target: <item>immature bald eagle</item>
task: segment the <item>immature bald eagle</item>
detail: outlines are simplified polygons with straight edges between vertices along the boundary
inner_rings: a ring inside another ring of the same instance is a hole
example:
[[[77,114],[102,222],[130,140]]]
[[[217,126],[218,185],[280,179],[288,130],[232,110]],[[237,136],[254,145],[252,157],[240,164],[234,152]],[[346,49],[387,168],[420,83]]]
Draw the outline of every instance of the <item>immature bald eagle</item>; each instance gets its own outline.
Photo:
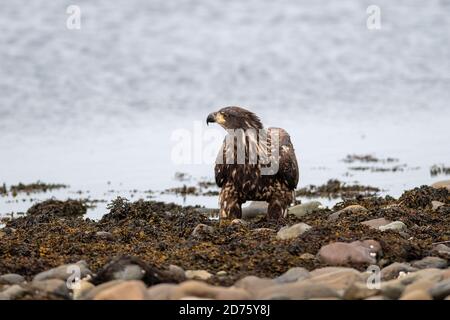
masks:
[[[299,181],[299,171],[294,149],[289,136],[285,130],[278,128],[272,128],[264,129],[260,120],[254,113],[239,107],[226,107],[208,115],[206,123],[215,122],[222,126],[228,133],[220,150],[215,167],[215,179],[217,184],[221,189],[219,198],[221,218],[240,218],[242,214],[241,205],[248,200],[268,201],[268,219],[278,219],[286,215],[288,206],[294,201],[294,191]],[[257,155],[255,160],[255,150]]]

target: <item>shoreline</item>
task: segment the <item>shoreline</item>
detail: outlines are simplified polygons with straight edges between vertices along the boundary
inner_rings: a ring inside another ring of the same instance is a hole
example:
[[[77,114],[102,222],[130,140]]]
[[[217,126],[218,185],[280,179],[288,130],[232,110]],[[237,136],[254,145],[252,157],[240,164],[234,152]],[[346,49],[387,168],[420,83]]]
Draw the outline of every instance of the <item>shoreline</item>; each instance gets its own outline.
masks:
[[[108,205],[108,211],[100,220],[82,219],[87,207],[83,202],[50,200],[33,205],[25,215],[5,222],[5,227],[0,229],[0,297],[11,299],[53,299],[94,298],[109,286],[130,286],[148,298],[159,296],[161,290],[166,290],[167,298],[178,297],[185,286],[195,286],[193,296],[205,298],[204,290],[215,298],[235,292],[233,298],[261,299],[286,294],[286,298],[299,298],[297,289],[290,293],[288,289],[292,285],[321,286],[317,298],[324,298],[321,294],[340,299],[354,299],[353,292],[368,280],[367,268],[375,266],[381,270],[382,280],[402,282],[398,275],[419,274],[426,278],[433,273],[434,285],[447,278],[450,256],[450,194],[448,189],[424,186],[404,192],[399,199],[369,195],[355,195],[337,204],[332,208],[324,208],[314,200],[290,208],[290,215],[281,222],[267,221],[264,216],[220,222],[207,218],[202,208],[140,200],[131,202],[119,197]],[[69,264],[77,264],[82,269],[81,280],[89,290],[81,292],[67,288],[66,281],[71,274],[66,270]],[[372,290],[369,296],[393,299],[402,297],[404,289],[395,294]],[[345,281],[339,283],[340,276],[351,280],[352,290]],[[15,278],[18,282],[5,284],[5,278]],[[115,292],[126,296],[127,290],[122,289]],[[312,295],[317,288],[305,290]],[[9,294],[13,287],[17,295]]]

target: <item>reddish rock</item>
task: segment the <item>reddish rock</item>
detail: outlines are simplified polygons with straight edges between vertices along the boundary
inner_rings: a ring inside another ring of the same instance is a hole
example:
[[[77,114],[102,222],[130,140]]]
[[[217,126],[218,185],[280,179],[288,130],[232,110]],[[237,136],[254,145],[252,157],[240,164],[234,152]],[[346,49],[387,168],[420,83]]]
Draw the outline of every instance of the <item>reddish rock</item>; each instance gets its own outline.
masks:
[[[377,219],[368,220],[363,222],[362,223],[362,224],[368,226],[373,229],[377,229],[381,226],[389,225],[388,224],[392,222],[383,218],[379,218]]]
[[[321,248],[318,254],[318,257],[321,261],[330,265],[345,265],[350,263],[359,264],[375,264],[377,255],[381,250],[381,245],[377,241],[371,240],[366,240],[364,241],[356,241],[351,243],[337,242],[326,245]]]

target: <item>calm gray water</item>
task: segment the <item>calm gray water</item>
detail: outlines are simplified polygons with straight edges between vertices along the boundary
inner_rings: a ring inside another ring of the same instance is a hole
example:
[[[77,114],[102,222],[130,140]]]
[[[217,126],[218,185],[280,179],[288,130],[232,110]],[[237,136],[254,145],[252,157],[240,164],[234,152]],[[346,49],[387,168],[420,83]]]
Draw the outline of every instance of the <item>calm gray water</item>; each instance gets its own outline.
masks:
[[[84,1],[17,0],[0,2],[0,182],[8,183],[43,181],[70,184],[70,190],[32,196],[36,199],[78,197],[75,191],[88,191],[91,198],[109,200],[118,195],[130,197],[129,189],[139,191],[134,197],[147,197],[146,190],[161,190],[181,184],[173,179],[176,171],[188,172],[196,179],[213,179],[212,163],[178,165],[173,160],[173,133],[183,129],[192,133],[191,143],[198,141],[193,132],[198,123],[206,131],[205,120],[208,113],[226,105],[247,106],[261,116],[265,124],[283,127],[290,133],[298,154],[301,170],[300,186],[323,183],[332,178],[380,187],[387,193],[398,196],[404,189],[448,178],[443,176],[431,177],[428,170],[432,164],[449,164],[450,82],[450,0],[412,1],[376,1],[381,10],[381,30],[368,30],[366,9],[373,1],[292,0],[278,1],[178,1],[152,0]],[[403,172],[381,173],[348,171],[341,159],[352,153],[399,158],[398,164],[408,164]],[[27,197],[21,195],[16,199],[0,197],[0,214],[25,210],[32,204]],[[181,203],[217,206],[216,197],[179,197],[164,195],[156,198]],[[81,7],[81,30],[66,29],[66,9],[71,3]],[[95,218],[104,213],[104,204],[89,213]]]

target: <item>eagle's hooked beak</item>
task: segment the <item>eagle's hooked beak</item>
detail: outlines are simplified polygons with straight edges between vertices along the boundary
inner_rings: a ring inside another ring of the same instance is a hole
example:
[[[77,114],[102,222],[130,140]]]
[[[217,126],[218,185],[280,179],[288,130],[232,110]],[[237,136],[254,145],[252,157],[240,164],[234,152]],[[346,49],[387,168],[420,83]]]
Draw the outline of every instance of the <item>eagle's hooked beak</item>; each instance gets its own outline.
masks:
[[[208,116],[206,122],[208,126],[210,122],[214,122],[212,123],[216,122],[216,114],[214,111],[212,114],[211,112]]]
[[[222,113],[223,112],[214,112],[210,114],[209,114],[207,118],[207,126],[209,122],[214,122],[219,124],[223,126],[224,126],[226,122],[225,117]]]

